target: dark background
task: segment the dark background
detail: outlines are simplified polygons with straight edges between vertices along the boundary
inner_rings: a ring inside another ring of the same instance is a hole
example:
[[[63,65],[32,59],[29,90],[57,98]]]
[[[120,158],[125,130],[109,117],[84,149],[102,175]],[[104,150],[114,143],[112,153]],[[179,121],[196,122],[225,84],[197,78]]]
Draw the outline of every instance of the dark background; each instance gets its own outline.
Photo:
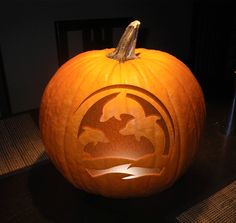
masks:
[[[152,48],[165,51],[172,54],[186,63],[192,70],[202,86],[206,97],[216,98],[220,97],[229,98],[232,93],[233,85],[233,71],[235,67],[236,49],[235,1],[220,0],[216,1],[181,0],[175,1],[168,0],[128,1],[123,0],[117,1],[104,0],[96,1],[66,0],[12,0],[1,2],[0,11],[0,44],[1,52],[0,87],[1,111],[16,113],[39,107],[40,99],[44,88],[58,67],[58,61],[55,28],[55,21],[128,17],[139,19],[142,23],[141,41],[140,47]],[[78,48],[81,44],[77,35],[68,34],[72,48]]]

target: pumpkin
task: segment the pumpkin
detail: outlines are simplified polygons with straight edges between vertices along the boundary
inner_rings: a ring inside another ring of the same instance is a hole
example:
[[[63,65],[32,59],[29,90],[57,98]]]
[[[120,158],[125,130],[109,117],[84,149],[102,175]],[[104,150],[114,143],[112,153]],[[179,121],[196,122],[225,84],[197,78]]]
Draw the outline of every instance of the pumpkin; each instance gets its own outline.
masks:
[[[136,20],[127,27],[116,49],[93,50],[79,54],[62,65],[52,78],[46,88],[42,98],[40,110],[40,126],[42,138],[48,155],[53,163],[62,174],[66,178],[76,187],[88,192],[110,197],[120,198],[144,196],[159,192],[169,187],[182,175],[193,160],[197,150],[205,115],[205,108],[204,99],[201,88],[188,67],[172,55],[161,51],[139,48],[135,48],[140,22]]]

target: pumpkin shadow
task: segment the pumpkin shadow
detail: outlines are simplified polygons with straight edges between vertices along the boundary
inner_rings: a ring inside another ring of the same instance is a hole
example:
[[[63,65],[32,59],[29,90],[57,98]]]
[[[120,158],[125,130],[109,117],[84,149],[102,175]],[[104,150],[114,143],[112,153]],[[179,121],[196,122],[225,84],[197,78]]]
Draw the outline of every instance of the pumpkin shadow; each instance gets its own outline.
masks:
[[[144,198],[118,199],[105,198],[101,196],[89,194],[73,187],[56,169],[50,161],[42,163],[43,164],[31,169],[29,176],[29,187],[33,203],[45,220],[50,220],[57,223],[68,222],[72,223],[75,222],[144,222],[152,219],[158,222],[176,222],[175,218],[179,212],[180,213],[192,205],[200,198],[203,193],[205,186],[202,182],[210,178],[206,175],[197,175],[194,170],[190,170],[174,185],[170,188],[156,195]]]

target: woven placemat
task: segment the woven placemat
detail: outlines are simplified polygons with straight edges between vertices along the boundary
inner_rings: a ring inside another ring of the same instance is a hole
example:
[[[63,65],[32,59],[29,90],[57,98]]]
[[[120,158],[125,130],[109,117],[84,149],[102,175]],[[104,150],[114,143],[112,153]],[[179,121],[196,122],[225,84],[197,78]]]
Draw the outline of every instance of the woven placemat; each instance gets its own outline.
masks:
[[[26,114],[17,115],[8,119],[0,120],[0,176],[8,174],[20,169],[31,166],[34,164],[47,159],[47,157],[44,151],[44,147],[42,142],[40,138],[40,134],[39,129],[29,114],[25,113]]]
[[[213,195],[207,199],[201,202],[184,212],[176,218],[181,223],[235,223],[236,221],[236,181],[234,181],[234,182],[224,188]]]

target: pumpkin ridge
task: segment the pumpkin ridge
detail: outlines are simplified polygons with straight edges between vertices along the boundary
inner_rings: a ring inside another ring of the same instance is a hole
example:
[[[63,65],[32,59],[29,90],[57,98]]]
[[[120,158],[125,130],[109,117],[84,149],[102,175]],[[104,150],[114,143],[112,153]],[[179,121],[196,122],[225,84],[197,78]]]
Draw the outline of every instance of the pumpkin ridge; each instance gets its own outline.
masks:
[[[41,115],[45,116],[46,115],[45,113],[48,113],[48,109],[50,102],[51,99],[55,93],[55,91],[56,93],[59,85],[60,87],[63,82],[63,79],[59,76],[55,75],[49,83],[45,92],[43,96],[44,105],[44,114]],[[62,166],[60,161],[57,156],[53,156],[53,161],[56,162],[57,165],[55,166]],[[44,128],[44,131],[48,133],[50,128],[51,128],[49,124],[46,125],[47,128]],[[52,136],[47,139],[47,140],[51,142],[52,140]],[[46,94],[49,92],[50,92],[50,95],[49,95],[46,97]],[[45,96],[46,98],[47,98],[46,103],[44,100]],[[52,153],[51,149],[47,152]],[[64,169],[63,172],[64,174]],[[67,170],[66,172],[68,172]]]
[[[58,74],[66,72],[71,69],[71,65],[72,66],[73,70],[69,72],[72,73],[73,73],[73,71],[77,70],[81,65],[82,64],[77,62],[79,61],[75,61],[74,64],[70,64],[70,65],[68,68],[67,66],[65,67],[61,66],[66,69],[60,69],[56,72],[54,77],[52,77],[52,79],[49,84],[48,87],[56,89],[52,92],[51,91],[51,95],[55,95],[56,94],[57,96],[57,92],[59,88],[60,91],[62,85],[64,82],[63,76],[62,78],[61,75],[55,75]],[[87,63],[86,58],[85,58],[83,62]],[[47,90],[46,92],[50,89],[45,89]],[[56,84],[55,85],[55,86],[52,85]],[[75,66],[76,65],[78,66]]]
[[[187,67],[185,63],[184,63],[180,60],[174,56],[169,54],[165,52],[163,52],[164,55],[166,60],[171,61],[169,62],[174,62],[178,61],[177,65],[179,69],[181,69],[183,72],[184,74],[185,72],[188,77],[188,79],[191,79],[191,83],[194,84],[194,87],[197,88],[199,95],[200,93],[202,97],[203,95],[203,93],[200,87],[200,86],[197,81],[196,77],[193,75],[189,75],[189,73],[192,73],[190,69]],[[201,100],[199,101],[203,108],[205,107],[204,102],[205,101]],[[164,60],[162,58],[158,59],[161,61],[160,59]]]
[[[142,82],[140,79],[141,78],[138,78],[139,82],[139,86],[145,85],[143,86],[148,86],[147,83],[145,76],[143,73],[142,68],[141,70],[138,66],[138,63],[135,61],[131,60],[130,62],[129,60],[130,65],[132,65],[132,66],[137,72],[138,77],[141,77],[142,78]],[[135,62],[137,63],[134,63]]]
[[[107,66],[106,63],[105,63],[101,65],[99,74],[98,74],[96,79],[101,80],[104,78],[100,78],[101,76],[104,77],[104,71],[105,69],[108,73],[107,75],[108,79],[107,80],[103,80],[108,83],[112,82],[110,80],[112,76],[112,75],[116,75],[116,71],[118,65],[119,66],[121,65],[117,62],[116,64],[116,61],[112,60],[110,61],[109,59],[110,66],[108,70]],[[94,188],[93,190],[94,192],[97,191],[97,193],[103,194],[102,189],[96,181],[92,181],[94,182],[90,185]],[[113,194],[112,187],[109,187],[109,177],[108,175],[108,180],[102,182],[107,185],[106,186],[110,191],[108,192]],[[96,82],[98,83],[95,85],[100,85],[102,84],[97,84],[100,82]]]
[[[168,53],[160,50],[150,49],[139,48],[136,50],[140,50],[138,49],[142,50],[140,54],[140,58],[143,59],[149,59],[154,57],[158,57],[158,58],[163,55],[163,57],[166,53],[168,56]]]
[[[196,80],[193,81],[193,77],[195,76],[191,75],[188,75],[189,73],[190,71],[191,73],[190,69],[187,68],[185,64],[180,61],[181,64],[178,63],[179,66],[178,67],[181,71],[181,73],[187,74],[183,77],[186,79],[188,80],[190,78],[192,79],[191,81],[192,85],[194,83],[196,83],[194,87],[195,89],[196,87],[199,92],[196,94],[201,94],[201,91],[199,91],[199,86],[196,81]],[[194,102],[193,104],[192,98],[190,98],[191,105],[193,112],[194,110],[194,114],[195,116],[198,110],[194,105],[193,107]],[[171,56],[167,58],[167,60],[171,59],[170,61],[173,61],[174,57],[172,58],[171,57],[173,56]],[[195,133],[197,134],[197,138],[199,138],[200,134],[200,132]],[[194,122],[198,125],[196,126],[200,126],[201,124],[202,123]],[[174,74],[172,75],[178,78],[177,75]],[[188,89],[184,88],[186,92],[188,91],[186,90]],[[189,76],[186,78],[186,75],[187,75]],[[197,128],[195,129],[199,129],[201,128]],[[183,86],[182,83],[181,86]],[[187,70],[188,72],[185,71]],[[199,96],[198,99],[200,98]],[[179,82],[179,79],[178,80]],[[201,102],[200,103],[201,105]]]
[[[192,110],[193,115],[194,119],[194,123],[197,127],[198,128],[194,128],[198,139],[200,137],[200,133],[199,133],[200,129],[196,117],[197,113],[193,107],[194,107],[193,104],[192,100],[191,99],[186,91],[185,86],[184,88],[182,84],[179,80],[177,76],[178,75],[171,75],[178,83],[181,87],[185,93],[185,94],[187,97]],[[164,61],[163,63],[160,63],[160,64],[163,68],[164,69],[168,71],[170,70],[165,66],[167,65],[164,65]],[[168,75],[173,74],[173,72],[167,72]],[[199,131],[196,132],[196,130],[199,130]],[[179,153],[182,154],[186,154],[184,153]],[[180,172],[180,170],[177,171]],[[181,144],[180,147],[181,149]],[[194,153],[196,152],[195,150]],[[196,151],[196,148],[195,149]]]
[[[59,68],[55,74],[62,74],[67,73],[67,71],[71,69],[72,67],[74,71],[75,70],[80,66],[83,66],[85,64],[87,65],[89,57],[90,57],[89,52],[85,52],[87,53],[83,53],[79,54],[73,58],[70,59],[66,62],[60,67]],[[59,75],[58,79],[60,77]]]
[[[144,76],[144,72],[146,71],[143,71],[144,66],[145,68],[145,69],[149,70],[150,73],[154,76],[153,72],[151,72],[149,67],[145,66],[147,65],[142,63],[143,62],[142,59],[139,59],[139,63],[136,63],[138,62],[132,60],[128,62],[133,65],[134,69],[136,69],[139,75],[143,77],[143,79],[146,79],[142,76]],[[146,182],[148,190],[150,190],[151,186],[151,184],[152,178],[150,177],[147,178],[147,184]],[[156,164],[157,160],[155,158],[155,162],[154,166],[156,166]],[[151,74],[149,77],[150,79]],[[142,68],[139,67],[142,66]],[[141,83],[143,84],[142,81]],[[140,83],[139,84],[141,87]],[[174,126],[173,129],[174,131]],[[140,64],[141,63],[143,64]]]
[[[71,99],[71,103],[72,105],[74,101],[78,94],[78,90],[79,91],[82,84],[84,84],[84,79],[88,77],[87,76],[86,73],[89,73],[95,68],[93,67],[97,68],[96,63],[92,63],[91,61],[91,63],[93,66],[86,64],[87,66],[87,72],[84,73],[84,77],[78,85],[75,90],[73,98]],[[73,179],[75,179],[73,171],[72,171],[68,161],[68,155],[65,150],[66,136],[66,134],[65,134],[68,128],[68,125],[65,126],[64,137],[64,142],[63,149],[65,160],[67,165],[66,165],[70,172],[70,175],[71,173]],[[78,177],[80,178],[80,182],[83,188],[89,188],[89,187],[84,180],[83,177]],[[73,108],[72,107],[74,106],[70,106],[70,108],[67,114],[66,121],[66,123],[68,123],[71,112]],[[86,57],[85,60],[87,59]],[[76,182],[75,180],[73,181]]]
[[[113,75],[116,76],[117,74],[116,73],[120,71],[116,71],[117,67],[118,66],[121,64],[117,63],[113,63],[111,66],[110,71],[109,69],[109,74],[107,74],[107,79],[104,80],[108,83],[111,83],[112,82],[111,79]],[[103,67],[107,67],[104,63],[103,66]],[[105,68],[101,69],[101,74],[102,72],[104,69]],[[102,74],[103,76],[105,75],[103,74]]]
[[[191,98],[189,97],[185,87],[184,86],[178,78],[177,75],[171,75],[171,77],[173,77],[184,90],[190,102],[191,102],[192,111],[194,111],[195,114],[195,109],[193,109],[194,106],[192,104],[193,104]],[[164,70],[165,69],[167,72],[165,72],[169,75],[174,73],[176,72],[169,72],[171,70],[167,69],[170,67],[166,67],[166,66],[163,61],[163,63],[160,63],[160,61],[158,61],[160,66],[162,66]],[[154,64],[156,63],[154,62],[153,62]],[[152,60],[147,60],[150,61]]]
[[[57,92],[61,90],[61,86],[64,84],[64,80],[63,76],[60,76],[58,81],[59,81],[58,85],[53,88],[55,88],[55,92],[52,92],[52,97],[59,94]],[[64,140],[63,139],[63,144],[62,149],[64,156],[64,160],[66,163],[66,165],[65,166],[67,171],[70,175],[74,182],[75,182],[74,177],[71,172],[69,167],[68,166],[68,160],[66,159],[65,150]],[[76,61],[77,62],[72,65],[74,66],[70,66],[67,71],[70,70],[70,74],[72,73],[80,67],[80,62]],[[73,76],[74,81],[70,79],[70,82],[73,83],[74,83],[75,80],[79,78],[77,76],[75,73]],[[83,81],[86,77],[86,73],[83,73],[84,75],[81,81],[80,82],[79,87],[80,87],[82,83],[83,85]],[[84,61],[87,66],[86,62],[86,57]],[[65,128],[64,133],[66,129],[66,124],[65,124]],[[71,103],[69,104],[72,104],[72,100]],[[86,72],[90,72],[90,70],[89,71]],[[57,158],[56,158],[57,160],[59,159]],[[58,162],[61,163],[61,161]],[[64,122],[67,123],[66,121]],[[89,64],[88,66],[89,68]],[[61,70],[60,72],[62,72]],[[68,82],[68,79],[67,80]]]
[[[171,126],[173,127],[175,144],[178,142],[179,142],[179,144],[175,146],[177,146],[178,150],[180,150],[181,144],[181,138],[179,134],[179,121],[177,117],[176,111],[173,104],[171,100],[168,92],[161,81],[157,74],[159,72],[154,71],[150,65],[146,63],[145,62],[145,66],[149,71],[150,74],[152,74],[148,77],[152,77],[152,78],[157,80],[160,85],[165,89],[166,93],[167,96],[170,104],[175,116],[175,119],[176,125],[174,124]],[[179,168],[180,162],[180,153],[178,153],[177,165]],[[174,179],[176,179],[177,171],[178,168],[175,168],[176,171],[175,172],[174,177],[175,175]],[[178,136],[178,140],[176,140],[177,134]],[[143,63],[143,62],[141,59],[140,61]],[[177,130],[174,128],[177,127]],[[178,134],[175,133],[178,132]],[[170,162],[170,160],[167,161]],[[150,82],[153,83],[155,82]]]
[[[165,86],[163,84],[158,77],[159,76],[155,74],[159,72],[154,72],[153,68],[152,70],[151,67],[146,64],[144,64],[146,65],[142,64],[143,68],[144,66],[146,70],[147,69],[151,75],[148,76],[151,77],[153,79],[157,80],[160,86],[161,85],[163,89],[164,90],[165,90],[167,98],[168,96],[169,102],[171,102],[170,97],[167,91]],[[155,82],[151,82],[151,83],[153,87],[150,88],[154,88],[156,86],[152,84]],[[143,61],[141,60],[138,62],[143,63]],[[159,101],[160,100],[162,104],[163,102],[157,97]],[[174,129],[174,125],[172,124],[173,129]],[[170,118],[170,117],[168,114],[169,118]],[[173,104],[172,107],[173,109]]]
[[[163,87],[162,91],[164,90],[166,93],[166,95],[169,100],[169,102],[172,103],[169,96],[168,92],[166,90],[166,86],[165,88],[163,84],[158,77],[159,76],[155,74],[158,72],[154,72],[151,68],[151,67],[146,64],[144,65],[142,64],[143,67],[142,66],[142,70],[144,68],[150,73],[149,78],[155,79],[156,80],[150,83],[155,83],[156,81],[160,84],[158,85]],[[171,121],[171,125],[173,129],[174,133],[174,137],[175,137],[175,133],[174,124],[168,109],[166,108],[164,108],[165,111],[168,117]],[[161,104],[165,107],[165,104],[156,96],[155,96]],[[144,62],[142,60],[141,61],[140,59],[136,66],[139,67],[141,62],[142,63]],[[150,85],[145,89],[149,88],[155,88],[155,85],[152,85],[152,87],[150,87]],[[171,103],[172,107],[171,105],[172,109],[173,109],[173,105]],[[152,92],[151,94],[153,94]]]
[[[204,101],[202,99],[204,98],[203,93],[199,84],[198,83],[198,82],[195,76],[193,75],[189,75],[189,72],[192,73],[192,71],[180,60],[179,60],[175,57],[173,55],[169,55],[168,59],[166,56],[166,58],[172,62],[176,59],[178,60],[179,64],[178,62],[178,67],[184,72],[182,73],[186,73],[188,77],[186,78],[191,79],[191,83],[195,85],[194,86],[197,90],[199,95],[201,96],[199,98],[198,96],[198,101],[200,105],[201,110],[202,115],[200,116],[205,117],[205,108]],[[197,108],[197,110],[199,110],[198,108],[199,106],[196,106]],[[186,72],[187,70],[188,72]]]
[[[80,85],[78,85],[76,91],[75,89],[74,95],[71,101],[71,103],[73,106],[74,102],[74,101],[77,96],[79,91],[82,84],[84,84],[84,79],[82,79]],[[70,111],[69,109],[68,114],[66,120],[67,120],[66,123],[68,123],[70,115],[74,113],[74,107],[70,105]],[[94,60],[93,63],[91,62],[93,65],[91,68],[89,64],[88,67],[90,68],[87,68],[87,73],[91,73],[89,72],[95,68],[93,67],[97,68],[97,64]],[[65,142],[66,134],[64,134],[64,146],[63,146],[65,158],[66,158],[67,167],[70,169],[70,168],[68,165],[68,158],[65,151]],[[104,74],[103,69],[102,70],[103,65],[101,65],[100,72],[98,73],[97,78]],[[80,181],[84,188],[88,188],[88,186],[84,181],[82,176],[81,181]],[[69,125],[65,126],[65,129],[64,133],[66,133],[68,126]],[[84,78],[87,78],[87,76],[85,72],[84,74]],[[72,177],[73,175],[74,174],[70,170]],[[100,58],[98,56],[97,60],[99,61]],[[86,186],[86,187],[84,186],[85,184]]]

